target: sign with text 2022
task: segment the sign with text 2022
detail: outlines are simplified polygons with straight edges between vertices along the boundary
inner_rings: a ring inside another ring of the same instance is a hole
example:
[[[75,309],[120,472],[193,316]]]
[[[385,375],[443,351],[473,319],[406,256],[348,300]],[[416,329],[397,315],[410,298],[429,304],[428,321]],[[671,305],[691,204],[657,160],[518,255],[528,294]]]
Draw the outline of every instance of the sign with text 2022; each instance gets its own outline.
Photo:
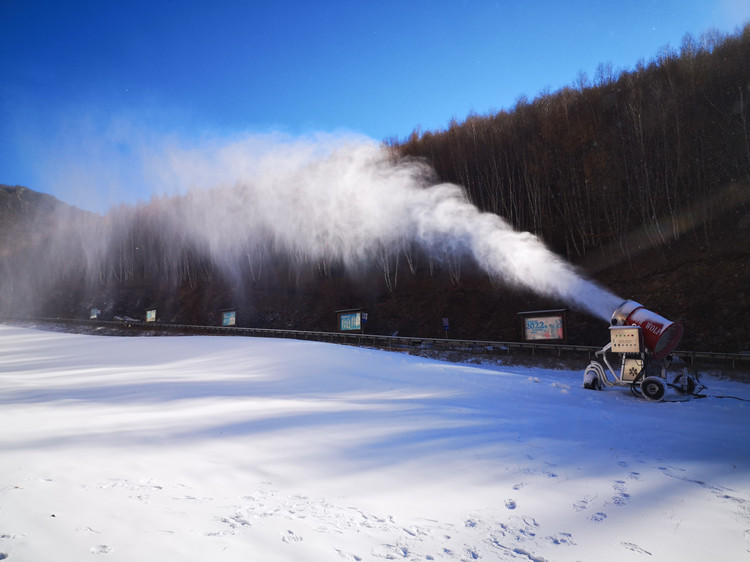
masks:
[[[544,316],[542,317],[532,317],[524,319],[524,335],[526,340],[564,340],[563,316]]]

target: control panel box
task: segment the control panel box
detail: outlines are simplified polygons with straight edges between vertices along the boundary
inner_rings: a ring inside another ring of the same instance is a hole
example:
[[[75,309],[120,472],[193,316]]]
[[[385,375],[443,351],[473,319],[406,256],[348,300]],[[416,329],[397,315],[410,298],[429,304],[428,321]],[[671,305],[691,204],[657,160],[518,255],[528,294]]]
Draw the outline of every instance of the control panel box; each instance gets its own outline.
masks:
[[[640,353],[642,350],[641,327],[637,326],[610,326],[611,347],[611,351],[617,353]]]

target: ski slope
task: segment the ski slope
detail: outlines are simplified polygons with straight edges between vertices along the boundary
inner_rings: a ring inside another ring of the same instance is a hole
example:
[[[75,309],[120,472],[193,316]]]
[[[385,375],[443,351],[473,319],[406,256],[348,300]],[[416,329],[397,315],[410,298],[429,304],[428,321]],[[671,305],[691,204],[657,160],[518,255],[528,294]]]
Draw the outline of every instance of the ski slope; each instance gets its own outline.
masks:
[[[510,366],[454,364],[388,352],[301,341],[208,336],[125,338],[64,334],[0,325],[0,561],[175,560],[251,561],[510,560],[537,561],[750,560],[750,385],[714,375],[702,375],[709,395],[741,398],[719,398],[653,403],[635,399],[626,388],[593,392],[581,388],[583,364],[575,371]]]

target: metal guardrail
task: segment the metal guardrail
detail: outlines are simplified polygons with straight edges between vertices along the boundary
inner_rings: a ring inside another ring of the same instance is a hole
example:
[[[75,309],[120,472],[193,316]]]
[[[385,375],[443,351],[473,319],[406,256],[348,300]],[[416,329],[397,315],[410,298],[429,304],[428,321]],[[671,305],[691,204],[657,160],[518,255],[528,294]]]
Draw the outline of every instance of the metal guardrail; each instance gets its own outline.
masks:
[[[207,335],[233,335],[249,337],[262,337],[281,338],[316,341],[385,349],[411,350],[416,349],[430,349],[446,351],[481,351],[489,353],[502,353],[510,355],[514,352],[531,352],[532,356],[538,351],[542,353],[557,353],[558,357],[565,353],[574,353],[587,354],[590,359],[602,347],[581,345],[522,342],[509,342],[486,340],[468,340],[441,338],[429,338],[359,333],[308,331],[280,329],[171,324],[130,320],[114,321],[79,319],[45,318],[0,318],[2,322],[31,322],[57,324],[80,325],[184,334]],[[711,363],[722,362],[731,362],[732,367],[743,366],[750,366],[750,353],[733,353],[678,350],[672,353],[687,363],[695,365],[703,361]]]

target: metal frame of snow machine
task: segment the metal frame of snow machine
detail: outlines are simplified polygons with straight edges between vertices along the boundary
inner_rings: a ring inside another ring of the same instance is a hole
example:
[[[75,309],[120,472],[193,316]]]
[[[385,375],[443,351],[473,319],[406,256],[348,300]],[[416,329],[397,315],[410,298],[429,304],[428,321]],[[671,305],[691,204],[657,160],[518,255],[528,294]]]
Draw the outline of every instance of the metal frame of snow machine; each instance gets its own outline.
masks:
[[[610,326],[610,342],[595,354],[603,363],[593,359],[584,372],[584,388],[596,390],[600,390],[604,387],[610,388],[614,386],[629,386],[635,396],[651,401],[663,401],[668,385],[685,394],[692,394],[696,391],[697,381],[688,374],[686,369],[674,379],[672,384],[667,383],[667,371],[672,357],[656,360],[644,345],[640,326]],[[609,353],[619,354],[619,371],[616,371],[608,357]]]

